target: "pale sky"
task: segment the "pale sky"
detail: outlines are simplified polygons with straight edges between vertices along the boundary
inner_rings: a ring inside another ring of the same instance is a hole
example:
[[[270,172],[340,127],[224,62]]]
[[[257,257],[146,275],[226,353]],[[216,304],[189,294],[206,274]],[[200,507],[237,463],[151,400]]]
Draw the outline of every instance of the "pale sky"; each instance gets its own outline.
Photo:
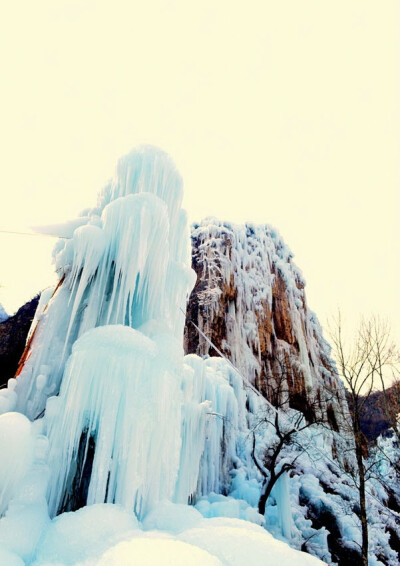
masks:
[[[388,317],[400,342],[400,312],[398,294],[400,282],[399,209],[400,89],[399,0],[262,0],[258,1],[98,0],[25,0],[7,3],[1,14],[0,35],[2,88],[0,92],[1,198],[0,230],[20,230],[73,218],[82,209],[95,204],[97,192],[112,174],[118,157],[140,143],[156,144],[171,154],[185,180],[185,205],[192,221],[210,215],[237,222],[250,221],[275,224],[291,248],[307,282],[308,303],[323,322],[339,306],[348,320],[373,312]],[[0,233],[0,301],[10,313],[52,281],[51,250],[55,240],[43,237],[6,236]]]

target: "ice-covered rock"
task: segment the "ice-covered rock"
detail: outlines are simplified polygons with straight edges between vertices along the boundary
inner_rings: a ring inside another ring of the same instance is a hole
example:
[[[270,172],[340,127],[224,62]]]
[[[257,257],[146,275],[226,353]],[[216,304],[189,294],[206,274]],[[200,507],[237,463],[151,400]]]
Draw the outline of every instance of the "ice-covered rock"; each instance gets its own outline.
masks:
[[[219,355],[192,323],[196,324],[220,351],[269,399],[273,400],[277,380],[284,378],[290,406],[305,412],[308,418],[324,416],[334,430],[341,430],[342,422],[340,415],[347,410],[342,384],[337,375],[328,344],[323,337],[321,328],[315,315],[308,307],[305,294],[305,281],[301,272],[293,261],[293,255],[276,229],[269,225],[257,225],[250,223],[238,225],[213,218],[207,218],[192,226],[192,266],[197,274],[197,281],[189,300],[185,333],[185,352],[214,356]]]

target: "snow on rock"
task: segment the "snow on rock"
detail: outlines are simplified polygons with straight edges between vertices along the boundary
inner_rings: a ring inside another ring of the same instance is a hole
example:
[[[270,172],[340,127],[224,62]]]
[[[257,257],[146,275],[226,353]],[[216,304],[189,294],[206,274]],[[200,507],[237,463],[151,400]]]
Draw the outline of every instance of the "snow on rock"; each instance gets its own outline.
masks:
[[[98,558],[108,549],[120,541],[132,536],[139,527],[136,517],[118,505],[106,504],[97,504],[80,509],[73,513],[65,513],[55,518],[48,527],[37,549],[35,566],[40,566],[47,563],[60,563],[69,566],[88,559]]]
[[[261,528],[248,528],[247,523],[239,520],[237,526],[232,519],[225,525],[222,520],[217,525],[208,526],[187,530],[179,536],[180,540],[190,544],[198,546],[221,560],[222,564],[229,566],[258,566],[262,564],[267,566],[279,564],[279,566],[317,566],[323,564],[319,559],[292,549],[286,544],[275,539],[271,535]]]
[[[0,452],[1,456],[0,477],[0,517],[7,508],[9,502],[17,493],[22,480],[33,460],[34,440],[32,432],[31,423],[24,415],[16,412],[8,412],[0,416]]]
[[[222,566],[221,561],[211,554],[202,549],[187,543],[176,540],[150,539],[141,539],[139,538],[119,544],[105,553],[103,557],[96,563],[96,566],[136,566],[140,564],[141,566]]]
[[[193,507],[181,504],[174,504],[168,501],[164,501],[156,507],[156,508],[149,512],[143,521],[143,528],[146,530],[156,530],[165,531],[173,534],[177,534],[189,528],[196,527],[202,522],[203,518],[201,514]]]

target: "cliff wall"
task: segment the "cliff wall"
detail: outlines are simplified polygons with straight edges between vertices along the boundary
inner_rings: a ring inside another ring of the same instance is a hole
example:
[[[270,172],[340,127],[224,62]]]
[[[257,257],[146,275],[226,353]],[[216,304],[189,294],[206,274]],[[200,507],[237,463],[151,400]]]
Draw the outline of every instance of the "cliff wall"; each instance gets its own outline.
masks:
[[[192,266],[197,274],[197,280],[188,304],[185,337],[185,352],[212,356],[219,355],[191,323],[195,323],[239,370],[271,401],[281,405],[287,401],[291,407],[301,410],[310,421],[325,414],[333,430],[340,430],[341,412],[347,409],[343,387],[337,376],[330,354],[330,347],[324,339],[316,316],[308,308],[305,292],[305,282],[301,272],[292,260],[293,255],[276,230],[267,225],[237,225],[209,218],[192,228]]]

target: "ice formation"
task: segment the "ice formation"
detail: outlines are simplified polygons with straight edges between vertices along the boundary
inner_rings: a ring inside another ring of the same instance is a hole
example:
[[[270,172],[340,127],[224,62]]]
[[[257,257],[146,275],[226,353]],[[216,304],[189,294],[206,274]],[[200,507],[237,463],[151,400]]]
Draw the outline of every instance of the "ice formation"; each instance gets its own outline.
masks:
[[[232,467],[249,464],[249,455],[243,447],[248,429],[245,404],[247,399],[240,376],[220,360],[203,361],[196,356],[183,357],[182,337],[185,320],[182,311],[194,282],[194,274],[190,267],[189,241],[185,215],[180,208],[182,193],[180,177],[164,153],[148,148],[133,152],[119,163],[116,179],[103,190],[98,207],[84,216],[85,223],[76,226],[70,239],[56,246],[55,259],[61,281],[55,290],[46,292],[40,304],[21,370],[12,390],[13,397],[5,408],[17,409],[32,419],[40,417],[50,445],[48,499],[51,516],[61,510],[75,509],[78,504],[120,503],[142,519],[152,507],[164,499],[184,504],[208,493],[229,493]]]
[[[2,395],[4,410],[17,410],[40,423],[49,442],[48,464],[50,471],[47,494],[50,515],[85,504],[115,503],[133,511],[140,520],[163,500],[184,504],[198,500],[203,511],[208,494],[229,494],[233,481],[237,489],[242,476],[246,479],[240,490],[245,494],[247,482],[257,482],[255,471],[245,471],[252,468],[248,439],[250,423],[246,403],[259,410],[261,400],[245,391],[241,377],[222,360],[203,360],[196,356],[183,356],[182,338],[185,320],[182,311],[196,278],[190,267],[189,241],[185,213],[181,210],[182,186],[180,176],[164,153],[147,147],[133,152],[119,162],[116,178],[102,191],[97,208],[86,211],[79,222],[69,224],[71,237],[56,245],[55,262],[61,280],[55,290],[46,290],[41,299],[18,377]],[[262,521],[256,514],[230,500],[215,498],[208,516],[220,513]],[[12,495],[6,468],[2,500],[5,511]],[[256,501],[257,485],[253,487],[252,503]]]
[[[190,266],[190,255],[186,214],[180,207],[182,196],[182,180],[166,153],[149,148],[134,151],[119,162],[117,177],[104,190],[99,200],[99,206],[81,219],[83,223],[75,228],[70,239],[60,240],[55,249],[55,264],[61,279],[52,299],[39,316],[40,322],[33,336],[29,354],[18,379],[16,408],[34,419],[44,410],[47,397],[58,394],[65,365],[75,341],[87,331],[98,326],[122,324],[136,329],[154,319],[166,326],[171,334],[180,340],[183,332],[184,318],[180,309],[185,308],[186,298],[194,283],[194,276]],[[39,375],[43,377],[36,383]]]

